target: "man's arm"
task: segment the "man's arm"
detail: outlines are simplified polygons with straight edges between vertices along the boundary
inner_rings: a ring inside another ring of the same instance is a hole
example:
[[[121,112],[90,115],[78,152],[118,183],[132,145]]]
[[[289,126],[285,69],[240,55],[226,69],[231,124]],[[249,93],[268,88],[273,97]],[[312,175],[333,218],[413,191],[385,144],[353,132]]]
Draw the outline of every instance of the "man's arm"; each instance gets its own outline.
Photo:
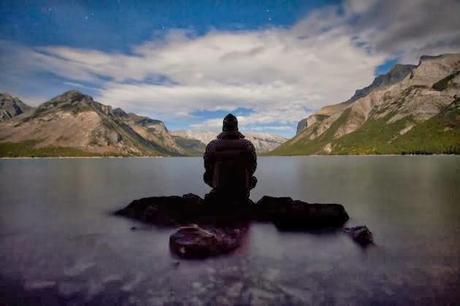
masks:
[[[257,156],[255,148],[253,144],[249,141],[248,140],[249,150],[249,169],[251,176],[255,173],[257,166]]]
[[[203,179],[205,183],[211,187],[212,187],[214,168],[215,160],[213,149],[213,145],[212,140],[206,147],[205,153],[203,159],[204,157],[204,162],[205,172],[203,176]]]

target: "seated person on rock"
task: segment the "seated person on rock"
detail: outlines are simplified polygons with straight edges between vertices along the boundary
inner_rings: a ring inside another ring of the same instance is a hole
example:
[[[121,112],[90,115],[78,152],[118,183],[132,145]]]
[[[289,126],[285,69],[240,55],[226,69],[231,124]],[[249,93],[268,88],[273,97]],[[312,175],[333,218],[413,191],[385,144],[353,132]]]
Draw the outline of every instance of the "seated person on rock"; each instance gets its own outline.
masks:
[[[257,180],[253,175],[257,166],[257,158],[254,146],[251,142],[245,139],[244,135],[238,131],[238,122],[236,116],[229,114],[224,118],[222,132],[216,138],[207,145],[204,157],[205,172],[203,177],[206,184],[214,189],[206,197],[208,198],[229,201],[248,201],[250,190],[255,187]]]

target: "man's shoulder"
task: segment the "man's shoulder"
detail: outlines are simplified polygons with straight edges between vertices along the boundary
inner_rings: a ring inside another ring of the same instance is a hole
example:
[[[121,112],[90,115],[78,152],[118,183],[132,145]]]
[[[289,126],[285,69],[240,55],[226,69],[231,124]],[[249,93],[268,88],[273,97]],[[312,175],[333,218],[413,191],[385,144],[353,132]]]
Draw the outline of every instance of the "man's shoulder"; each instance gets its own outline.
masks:
[[[245,144],[250,147],[254,147],[253,143],[247,139],[246,138],[243,138],[239,140],[241,141]]]
[[[206,151],[209,151],[216,147],[216,146],[218,143],[218,139],[214,139],[210,141],[206,146]]]

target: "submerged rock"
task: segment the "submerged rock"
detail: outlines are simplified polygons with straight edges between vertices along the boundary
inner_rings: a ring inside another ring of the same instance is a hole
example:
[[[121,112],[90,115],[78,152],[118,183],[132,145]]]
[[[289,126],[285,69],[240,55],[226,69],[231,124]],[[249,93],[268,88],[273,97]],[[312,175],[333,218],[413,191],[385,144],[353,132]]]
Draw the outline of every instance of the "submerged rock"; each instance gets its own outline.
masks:
[[[247,225],[239,224],[234,226],[220,227],[210,227],[204,228],[197,226],[189,226],[180,228],[177,232],[170,236],[169,242],[171,251],[178,256],[184,258],[203,258],[227,253],[238,247],[241,243],[243,237],[247,230]]]
[[[368,246],[372,244],[374,244],[373,235],[371,231],[366,227],[368,226],[355,226],[357,227],[344,228],[344,231],[350,235],[354,241],[355,241],[362,246]]]
[[[238,247],[241,243],[251,220],[273,222],[279,230],[302,230],[316,228],[341,228],[349,218],[343,206],[339,204],[312,204],[286,197],[275,197],[265,196],[255,204],[250,200],[236,203],[213,197],[206,197],[204,200],[195,194],[187,194],[182,196],[166,196],[143,198],[132,202],[126,207],[116,212],[116,214],[161,226],[183,226],[170,237],[170,250],[181,258],[202,258],[227,253]]]

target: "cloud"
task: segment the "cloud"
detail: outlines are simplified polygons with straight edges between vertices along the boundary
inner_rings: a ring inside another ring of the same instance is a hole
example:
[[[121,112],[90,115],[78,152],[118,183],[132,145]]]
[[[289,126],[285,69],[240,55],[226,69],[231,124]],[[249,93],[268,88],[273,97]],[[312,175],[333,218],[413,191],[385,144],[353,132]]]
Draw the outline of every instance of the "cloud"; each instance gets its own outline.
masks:
[[[324,105],[341,101],[351,96],[355,89],[364,86],[372,80],[375,66],[385,60],[382,55],[369,53],[365,50],[356,46],[346,27],[336,28],[325,31],[321,28],[309,28],[308,23],[290,28],[271,28],[262,30],[229,32],[212,31],[202,36],[195,36],[183,31],[173,30],[161,40],[151,41],[135,47],[130,54],[113,53],[64,47],[44,47],[33,50],[33,57],[40,69],[47,69],[58,75],[78,81],[89,82],[103,78],[107,79],[96,98],[102,102],[146,114],[169,115],[176,113],[184,115],[197,110],[231,110],[242,107],[256,111],[249,118],[256,123],[285,122],[293,125],[307,114],[306,109],[317,109]],[[310,23],[319,17],[311,16]]]
[[[381,1],[355,0],[348,0],[345,6],[350,19],[353,19],[352,29],[362,40],[367,42],[374,50],[393,55],[404,62],[416,63],[421,55],[434,55],[442,53],[455,52],[460,51],[460,0],[410,0],[406,1],[392,0]]]
[[[375,67],[389,59],[396,58],[406,62],[416,62],[421,54],[431,54],[460,50],[460,18],[456,15],[460,8],[460,2],[453,0],[430,1],[426,0],[402,1],[350,0],[339,6],[332,6],[315,10],[291,27],[274,27],[254,30],[228,31],[213,30],[200,36],[186,30],[171,30],[163,36],[133,47],[129,53],[111,52],[56,46],[47,46],[30,49],[17,46],[10,47],[20,52],[12,52],[1,61],[11,70],[36,70],[47,71],[59,76],[69,82],[79,84],[95,84],[98,89],[96,99],[104,103],[154,117],[181,120],[189,120],[193,112],[201,110],[233,110],[239,108],[252,109],[251,114],[240,118],[241,125],[254,130],[266,128],[294,130],[298,121],[320,107],[343,101],[350,97],[355,90],[369,84],[374,76]],[[221,125],[221,119],[212,119],[195,123],[190,127],[216,129]]]

